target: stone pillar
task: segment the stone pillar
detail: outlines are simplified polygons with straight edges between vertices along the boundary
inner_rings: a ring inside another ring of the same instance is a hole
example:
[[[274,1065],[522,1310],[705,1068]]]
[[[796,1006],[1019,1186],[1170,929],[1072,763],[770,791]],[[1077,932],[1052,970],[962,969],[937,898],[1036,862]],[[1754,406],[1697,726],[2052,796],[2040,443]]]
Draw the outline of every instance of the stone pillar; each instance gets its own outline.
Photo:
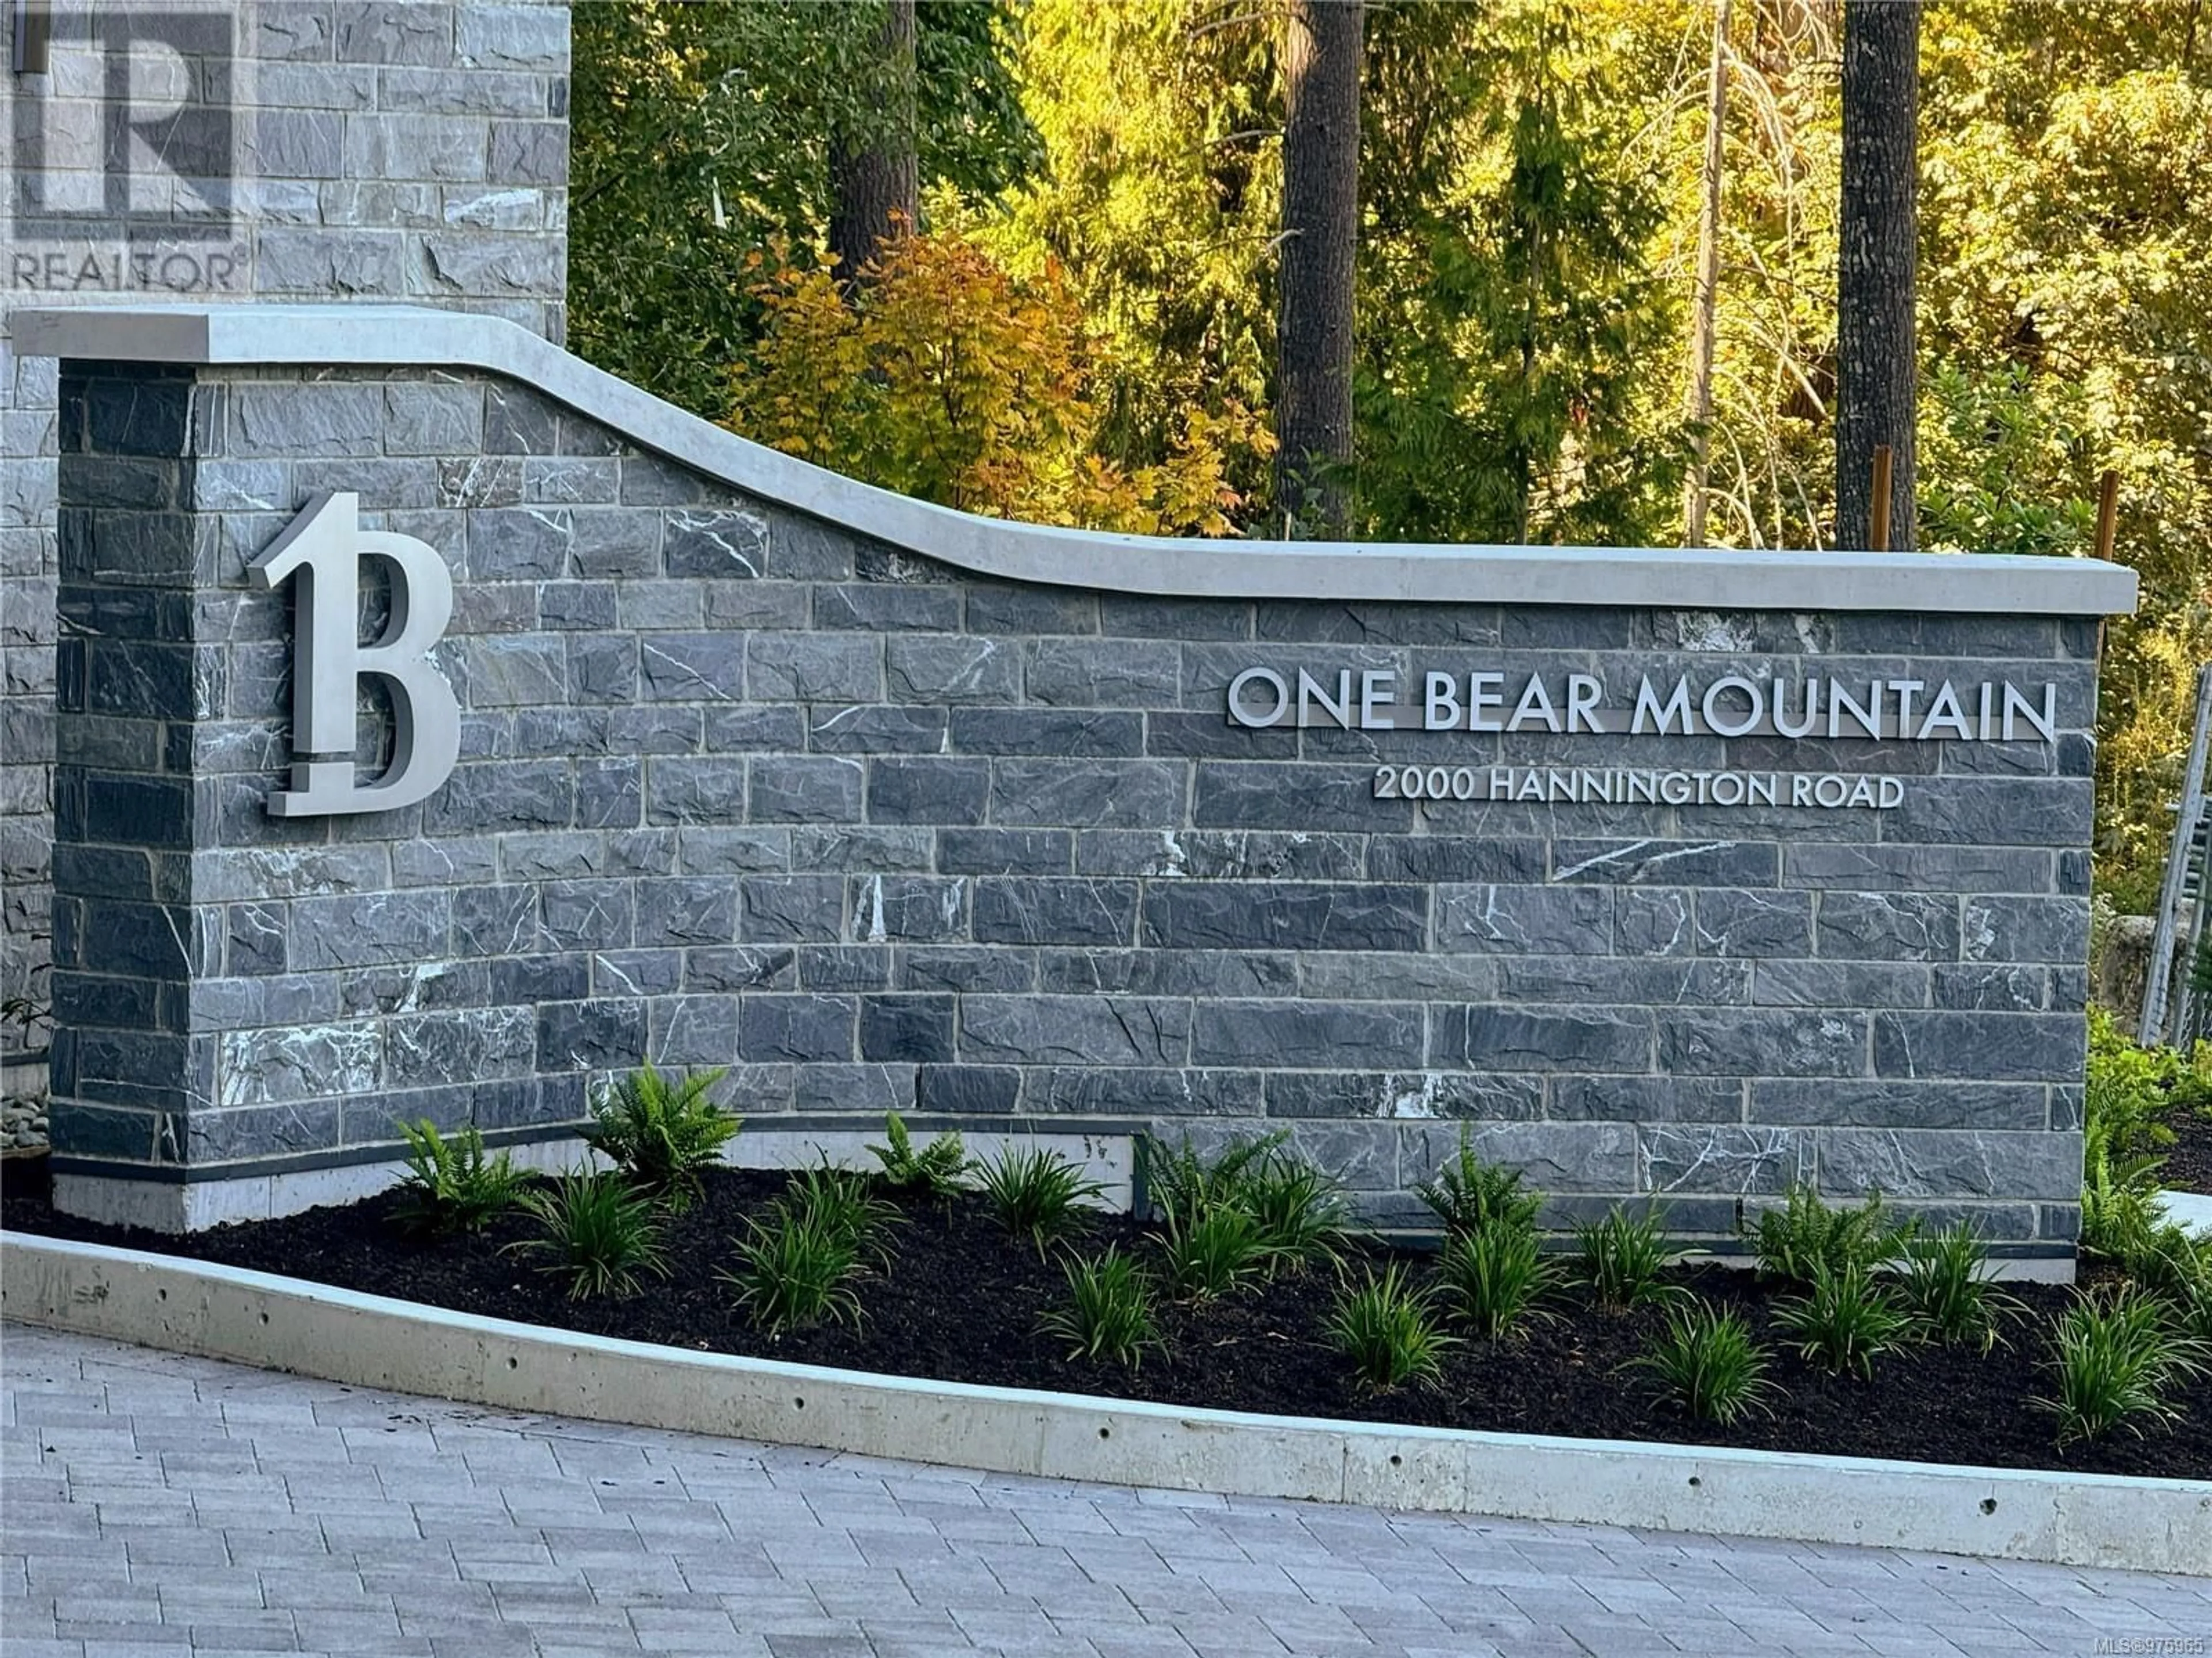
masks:
[[[0,172],[0,307],[140,301],[407,301],[502,315],[557,342],[564,331],[569,21],[564,0],[491,4],[362,0],[164,0],[142,6],[58,0],[45,72],[9,72],[15,7],[0,7],[0,125],[9,161]],[[0,317],[0,997],[46,1005],[52,932],[50,872],[57,616],[55,362],[16,355]],[[32,1140],[43,1114],[45,1027],[0,1023],[0,1065],[9,1101],[0,1142]],[[127,52],[158,66],[143,110],[115,94],[112,65]]]

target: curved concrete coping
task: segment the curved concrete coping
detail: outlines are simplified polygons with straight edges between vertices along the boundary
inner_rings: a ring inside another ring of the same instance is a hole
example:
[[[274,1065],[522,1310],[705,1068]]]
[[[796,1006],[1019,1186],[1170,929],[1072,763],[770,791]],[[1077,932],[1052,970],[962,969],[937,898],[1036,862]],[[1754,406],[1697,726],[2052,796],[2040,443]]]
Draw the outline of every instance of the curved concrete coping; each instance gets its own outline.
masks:
[[[2212,1482],[1949,1467],[1817,1455],[1511,1435],[1279,1417],[880,1376],[656,1346],[476,1316],[243,1270],[100,1246],[0,1233],[0,1315],[13,1320],[345,1382],[534,1412],[733,1436],[997,1472],[1170,1489],[1918,1550],[2164,1572],[2201,1572],[2212,1559]]]
[[[1346,544],[1152,537],[1042,526],[975,516],[868,486],[744,439],[660,400],[501,319],[417,307],[236,305],[19,309],[9,317],[16,349],[27,355],[197,365],[345,366],[478,369],[522,382],[652,449],[747,493],[961,569],[1001,579],[1164,596],[1457,602],[1734,610],[1927,611],[2095,616],[2133,611],[2138,580],[2133,570],[2094,560],[1904,553]]]

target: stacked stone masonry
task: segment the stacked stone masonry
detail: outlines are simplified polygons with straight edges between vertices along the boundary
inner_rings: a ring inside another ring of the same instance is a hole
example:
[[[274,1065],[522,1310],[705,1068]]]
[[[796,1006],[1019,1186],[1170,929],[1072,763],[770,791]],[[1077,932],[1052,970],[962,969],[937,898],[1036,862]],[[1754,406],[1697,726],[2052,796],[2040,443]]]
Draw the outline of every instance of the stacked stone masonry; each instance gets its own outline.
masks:
[[[0,120],[10,164],[0,172],[0,307],[162,300],[395,300],[496,313],[558,341],[563,331],[568,171],[568,14],[566,3],[378,3],[371,0],[172,0],[143,8],[58,0],[47,75],[0,74]],[[15,354],[0,315],[0,999],[46,1004],[51,938],[50,835],[55,680],[55,362]],[[189,110],[212,113],[206,143],[116,156],[110,57],[140,31],[159,44],[173,38],[198,73],[175,94]],[[31,1079],[42,1067],[9,1066],[7,1137],[33,1140],[44,1120]],[[0,1023],[0,1055],[45,1047],[45,1026]],[[0,55],[4,53],[24,8],[0,7]],[[130,217],[106,211],[127,181]]]
[[[476,374],[70,365],[63,367],[61,750],[58,811],[56,1150],[66,1168],[220,1174],[389,1156],[397,1118],[548,1133],[580,1117],[594,1083],[637,1062],[731,1068],[720,1092],[756,1125],[877,1127],[892,1108],[933,1122],[1218,1132],[1279,1125],[1389,1218],[1468,1125],[1484,1154],[1523,1164],[1569,1217],[1617,1198],[1664,1199],[1676,1229],[1716,1235],[1795,1179],[1974,1218],[2021,1251],[2063,1252],[2076,1230],[2097,624],[2057,618],[1183,600],[984,580],[732,492],[515,385]],[[1377,764],[1650,763],[1650,738],[1234,727],[1224,689],[1244,666],[1587,671],[1620,689],[1686,661],[1702,671],[2055,683],[2057,742],[1666,740],[1666,763],[1901,776],[1905,801],[1891,811],[1377,800]],[[289,604],[246,587],[242,572],[316,490],[359,491],[364,523],[428,541],[456,574],[455,618],[437,654],[465,707],[462,763],[426,804],[384,817],[281,822],[264,808],[289,759]]]

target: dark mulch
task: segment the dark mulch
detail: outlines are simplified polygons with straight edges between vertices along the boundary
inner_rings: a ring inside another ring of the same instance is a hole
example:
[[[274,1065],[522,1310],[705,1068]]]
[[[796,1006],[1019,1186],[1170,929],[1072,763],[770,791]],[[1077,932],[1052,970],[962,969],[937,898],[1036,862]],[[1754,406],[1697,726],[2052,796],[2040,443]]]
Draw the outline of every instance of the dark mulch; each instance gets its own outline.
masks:
[[[2212,1118],[2191,1111],[2177,1110],[2166,1118],[2167,1124],[2175,1134],[2175,1144],[2163,1152],[2165,1162],[2158,1175],[2160,1185],[2168,1189],[2212,1195]]]
[[[502,1247],[526,1235],[525,1223],[510,1218],[482,1237],[421,1247],[402,1241],[387,1222],[388,1198],[175,1239],[88,1224],[54,1214],[36,1169],[16,1163],[0,1174],[0,1224],[10,1230],[161,1250],[489,1315],[680,1346],[968,1382],[1047,1388],[1247,1411],[1553,1435],[1727,1445],[2001,1467],[2054,1467],[2168,1477],[2212,1477],[2212,1382],[2193,1388],[2176,1429],[2056,1450],[2051,1418],[2029,1402],[2046,1388],[2047,1324],[2074,1293],[2057,1286],[2011,1285],[2033,1313],[1993,1355],[1929,1346],[1888,1357],[1869,1383],[1823,1376],[1776,1349],[1774,1414],[1720,1430],[1664,1406],[1626,1365],[1663,1321],[1655,1310],[1615,1315],[1573,1297],[1522,1340],[1459,1348],[1440,1389],[1364,1394],[1321,1336],[1334,1284],[1326,1272],[1285,1279],[1224,1304],[1167,1313],[1164,1345],[1137,1370],[1068,1362],[1037,1321],[1064,1290],[1059,1266],[1006,1236],[973,1199],[949,1210],[921,1201],[905,1204],[889,1269],[864,1284],[865,1323],[765,1338],[737,1315],[714,1269],[732,1259],[727,1240],[782,1187],[782,1175],[722,1170],[710,1177],[704,1200],[672,1224],[666,1239],[674,1275],[623,1301],[580,1303]],[[1769,1339],[1770,1294],[1750,1273],[1710,1266],[1679,1274],[1699,1293],[1736,1307]],[[1122,1217],[1090,1220],[1085,1246],[1146,1245],[1149,1230]]]

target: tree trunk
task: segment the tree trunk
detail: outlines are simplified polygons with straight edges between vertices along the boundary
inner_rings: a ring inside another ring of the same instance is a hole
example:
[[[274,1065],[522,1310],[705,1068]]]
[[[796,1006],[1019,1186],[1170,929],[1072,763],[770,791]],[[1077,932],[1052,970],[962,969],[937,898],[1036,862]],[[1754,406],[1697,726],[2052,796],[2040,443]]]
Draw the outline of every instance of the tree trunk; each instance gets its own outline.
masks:
[[[1917,254],[1917,106],[1919,0],[1844,0],[1842,62],[1843,137],[1838,301],[1837,546],[1863,549],[1870,537],[1873,454],[1884,443],[1893,449],[1889,546],[1904,550],[1917,546],[1915,434],[1917,360],[1914,300]]]
[[[1713,43],[1710,71],[1707,134],[1702,177],[1702,202],[1697,272],[1692,319],[1691,378],[1686,412],[1694,429],[1692,464],[1686,489],[1685,547],[1703,547],[1707,539],[1708,484],[1715,336],[1728,81],[1728,34],[1731,0],[1716,0]]]
[[[1349,521],[1349,501],[1345,476],[1352,455],[1353,275],[1357,241],[1359,155],[1359,81],[1363,20],[1362,0],[1290,0],[1282,66],[1285,112],[1279,309],[1278,320],[1277,493],[1286,534],[1341,537]]]
[[[877,40],[877,76],[881,100],[880,118],[866,131],[837,135],[831,146],[830,176],[833,202],[830,231],[833,274],[842,283],[854,282],[878,253],[880,242],[911,234],[918,216],[918,175],[916,153],[915,0],[888,0]]]

